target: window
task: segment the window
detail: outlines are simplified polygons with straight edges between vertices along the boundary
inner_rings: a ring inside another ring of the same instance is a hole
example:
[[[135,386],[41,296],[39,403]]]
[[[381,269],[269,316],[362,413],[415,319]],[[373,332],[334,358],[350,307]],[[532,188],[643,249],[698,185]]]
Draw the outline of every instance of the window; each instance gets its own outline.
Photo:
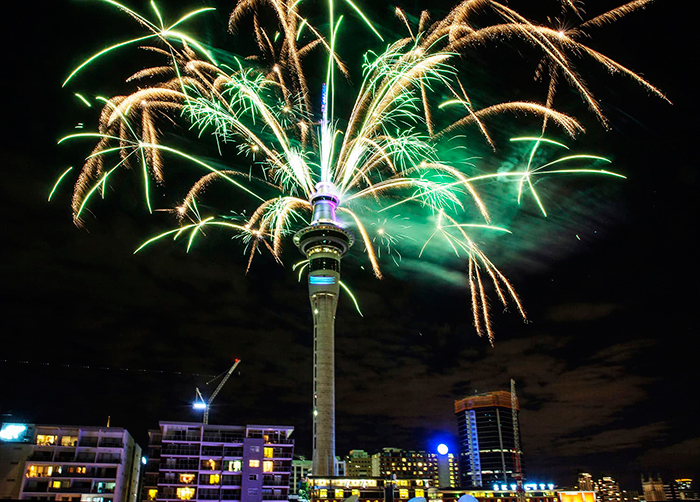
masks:
[[[191,484],[195,479],[195,474],[191,473],[182,473],[179,475],[179,479],[180,483]]]
[[[340,498],[342,499],[344,495],[343,496],[344,492],[343,489],[335,489],[335,498]]]
[[[400,489],[399,492],[399,498],[403,499],[407,499],[409,498],[408,493],[408,489]]]
[[[39,465],[30,465],[26,475],[28,477],[48,477],[52,476],[54,468],[53,466]]]
[[[78,441],[78,437],[76,436],[62,436],[61,439],[61,446],[76,446]]]
[[[236,461],[229,461],[228,464],[228,471],[231,472],[240,472],[242,468],[242,462],[238,460],[234,460]]]
[[[323,499],[327,498],[327,489],[321,489],[319,492],[319,498],[323,498]]]
[[[264,461],[263,464],[263,472],[273,472],[273,462],[271,461]]]
[[[260,447],[258,446],[250,446],[250,452],[257,453],[261,452],[260,451]]]
[[[258,475],[256,474],[253,474],[249,475],[249,480],[252,481],[256,481],[258,477]]]
[[[149,489],[147,493],[147,499],[150,501],[154,501],[157,499],[158,491],[157,489]]]
[[[37,445],[47,446],[54,445],[56,444],[57,436],[55,435],[43,435],[39,434],[38,436],[37,434]]]
[[[249,460],[249,467],[258,468],[260,467],[260,461],[258,460],[251,460],[253,459]]]
[[[358,489],[352,489],[351,494],[353,495],[357,495],[359,498],[360,494],[360,490]]]
[[[193,498],[194,497],[195,489],[192,487],[181,487],[176,489],[177,498],[181,500],[189,500]]]
[[[211,474],[209,477],[209,484],[213,484],[212,485],[221,483],[220,482],[220,475],[218,474]]]
[[[416,489],[415,492],[415,497],[420,497],[424,498],[424,490],[422,489]]]
[[[209,459],[207,462],[208,467],[212,470],[216,470],[216,461],[213,459]]]
[[[265,447],[264,450],[264,457],[267,458],[273,458],[273,455],[274,451],[272,447]]]

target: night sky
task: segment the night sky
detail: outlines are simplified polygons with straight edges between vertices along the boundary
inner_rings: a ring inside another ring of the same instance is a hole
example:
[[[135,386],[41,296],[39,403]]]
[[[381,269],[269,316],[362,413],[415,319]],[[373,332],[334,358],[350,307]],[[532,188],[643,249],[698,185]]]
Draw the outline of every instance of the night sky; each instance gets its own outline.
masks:
[[[376,281],[358,252],[344,261],[343,276],[358,298],[364,317],[360,317],[346,297],[341,299],[336,326],[337,453],[388,446],[433,450],[438,439],[457,445],[453,401],[475,391],[507,390],[512,377],[518,385],[525,464],[529,479],[572,485],[578,470],[619,477],[623,488],[639,490],[639,473],[700,477],[700,435],[698,431],[697,252],[697,128],[691,101],[692,69],[698,59],[686,2],[659,0],[644,10],[596,32],[591,45],[642,75],[666,93],[673,105],[649,95],[629,80],[584,63],[580,67],[612,125],[607,132],[564,86],[557,106],[581,119],[589,133],[569,144],[578,150],[609,156],[629,180],[555,181],[545,195],[551,218],[540,218],[530,198],[517,213],[504,214],[515,233],[483,248],[515,285],[528,312],[528,323],[494,303],[495,348],[474,333],[463,263],[453,260],[420,263],[408,252],[400,268],[385,267],[386,278]],[[0,413],[3,421],[73,424],[125,426],[145,447],[148,430],[162,420],[198,420],[190,406],[196,388],[240,358],[243,363],[216,400],[210,422],[293,424],[297,453],[310,455],[312,337],[307,291],[290,267],[300,256],[289,241],[284,250],[285,269],[262,255],[246,276],[241,244],[222,233],[200,240],[188,255],[182,245],[163,243],[135,256],[132,251],[148,238],[175,225],[166,212],[149,216],[137,191],[138,173],[123,173],[105,201],[94,202],[84,230],[71,223],[69,183],[62,187],[50,204],[45,200],[57,176],[70,165],[77,166],[93,145],[55,146],[79,122],[92,129],[95,111],[79,105],[72,92],[110,95],[130,90],[122,79],[153,61],[136,48],[94,66],[80,86],[61,91],[61,82],[77,63],[134,26],[122,13],[96,2],[69,1],[39,7],[35,2],[16,2],[4,16],[14,37],[5,41],[2,145],[4,223]],[[520,97],[540,85],[531,81],[537,63],[526,50],[517,64],[518,42],[501,42],[463,64],[493,92]],[[243,50],[223,28],[232,4],[220,1],[217,13],[197,26],[229,51]],[[374,1],[372,17],[386,22],[385,33],[401,30],[389,4]],[[507,144],[494,156],[481,145],[479,165],[496,169],[513,155]],[[502,131],[537,134],[535,123],[507,116]],[[359,54],[373,43],[366,34],[364,46],[355,48],[349,38],[347,61],[356,76]],[[586,3],[592,15],[618,3],[600,0]],[[401,2],[409,13],[419,14],[424,2]],[[428,2],[433,13],[444,13],[451,2]],[[531,15],[560,12],[553,0]],[[171,207],[165,195],[158,207]]]

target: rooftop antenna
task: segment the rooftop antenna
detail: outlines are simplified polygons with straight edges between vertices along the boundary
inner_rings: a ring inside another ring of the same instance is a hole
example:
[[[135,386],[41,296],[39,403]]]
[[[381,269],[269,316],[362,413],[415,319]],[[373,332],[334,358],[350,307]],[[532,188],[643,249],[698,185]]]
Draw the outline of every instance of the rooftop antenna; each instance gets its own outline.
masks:
[[[234,363],[224,376],[221,381],[208,400],[205,400],[202,394],[197,387],[196,390],[197,400],[193,403],[193,408],[197,410],[204,410],[203,417],[203,424],[208,424],[209,418],[209,413],[211,404],[240,362],[240,359],[235,359]],[[206,383],[207,385],[217,379],[220,375]]]

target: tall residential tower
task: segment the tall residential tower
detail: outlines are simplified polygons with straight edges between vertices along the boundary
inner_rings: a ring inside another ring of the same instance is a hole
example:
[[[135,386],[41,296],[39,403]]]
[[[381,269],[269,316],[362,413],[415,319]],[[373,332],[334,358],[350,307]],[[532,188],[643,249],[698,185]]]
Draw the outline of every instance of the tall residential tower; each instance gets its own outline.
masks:
[[[517,455],[519,455],[522,463],[522,451],[516,452],[515,430],[513,420],[511,393],[504,391],[496,391],[469,396],[455,402],[455,412],[457,420],[460,443],[460,465],[462,486],[491,488],[495,483],[516,484],[514,476],[516,472]],[[517,414],[520,409],[516,398],[515,405]]]

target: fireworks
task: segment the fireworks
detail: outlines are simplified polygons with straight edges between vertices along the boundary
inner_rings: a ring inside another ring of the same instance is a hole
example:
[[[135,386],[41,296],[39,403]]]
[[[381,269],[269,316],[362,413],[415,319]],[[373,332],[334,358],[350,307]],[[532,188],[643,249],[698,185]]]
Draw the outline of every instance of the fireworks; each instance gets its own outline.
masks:
[[[222,56],[183,30],[192,17],[211,15],[210,8],[194,10],[169,25],[155,3],[151,2],[154,20],[112,0],[104,0],[135,19],[148,31],[143,36],[124,41],[97,52],[71,72],[63,85],[74,85],[81,75],[112,52],[132,45],[157,44],[146,48],[164,57],[164,64],[139,71],[127,79],[139,86],[132,94],[96,99],[103,103],[97,131],[73,134],[60,141],[83,139],[97,141],[76,180],[72,204],[75,224],[83,225],[86,208],[96,193],[104,195],[111,178],[122,167],[139,170],[147,208],[153,211],[153,192],[167,181],[167,159],[178,156],[204,172],[173,211],[181,225],[144,242],[136,252],[167,237],[185,239],[188,252],[198,236],[213,227],[225,229],[239,237],[248,255],[248,268],[258,252],[270,252],[280,263],[284,243],[296,230],[308,225],[313,195],[322,191],[337,199],[340,223],[355,233],[375,276],[381,279],[383,255],[399,266],[404,232],[415,222],[398,211],[413,205],[435,229],[422,238],[421,257],[440,239],[466,261],[464,270],[469,283],[474,324],[478,333],[493,340],[487,292],[491,289],[503,305],[513,304],[524,317],[523,306],[512,285],[480,248],[472,232],[510,232],[493,222],[478,183],[493,178],[512,180],[517,186],[517,202],[529,194],[546,217],[545,208],[532,180],[546,175],[585,174],[620,175],[597,167],[610,161],[597,155],[569,155],[538,165],[536,152],[543,148],[567,149],[563,143],[544,137],[545,129],[555,127],[572,137],[584,130],[575,118],[553,108],[556,88],[561,79],[575,89],[602,123],[606,123],[600,105],[571,62],[571,55],[590,57],[611,72],[624,74],[648,90],[663,97],[657,89],[630,70],[578,41],[588,30],[615,20],[649,3],[637,0],[567,30],[537,24],[502,4],[489,0],[464,0],[443,19],[432,23],[426,11],[415,26],[400,8],[395,12],[409,35],[387,45],[379,31],[354,2],[339,2],[387,47],[381,52],[366,52],[354,104],[343,114],[337,107],[335,79],[351,74],[340,58],[337,42],[344,18],[331,0],[328,6],[330,33],[325,37],[299,9],[305,4],[289,0],[240,0],[229,18],[229,28],[236,33],[250,19],[258,53],[246,59]],[[502,38],[519,38],[542,53],[537,78],[549,78],[545,102],[512,101],[476,108],[456,67],[457,54],[467,48]],[[541,136],[512,139],[532,146],[523,164],[509,172],[485,173],[444,161],[440,146],[453,138],[457,129],[473,128],[494,147],[488,128],[489,118],[502,113],[528,114],[541,118]],[[202,136],[211,136],[227,162],[225,169],[163,143],[162,127],[177,120]],[[229,184],[233,205],[216,212],[199,204],[213,183]],[[327,60],[323,82],[308,82],[305,61],[314,51],[323,53]],[[261,22],[260,10],[271,9],[275,21],[272,29]],[[580,17],[581,11],[571,2],[563,2],[563,9]],[[312,106],[312,96],[322,89],[320,110]],[[230,219],[231,211],[251,216]],[[475,22],[479,15],[488,17],[490,23]],[[305,261],[295,267],[302,277]],[[89,107],[88,98],[75,93]]]

